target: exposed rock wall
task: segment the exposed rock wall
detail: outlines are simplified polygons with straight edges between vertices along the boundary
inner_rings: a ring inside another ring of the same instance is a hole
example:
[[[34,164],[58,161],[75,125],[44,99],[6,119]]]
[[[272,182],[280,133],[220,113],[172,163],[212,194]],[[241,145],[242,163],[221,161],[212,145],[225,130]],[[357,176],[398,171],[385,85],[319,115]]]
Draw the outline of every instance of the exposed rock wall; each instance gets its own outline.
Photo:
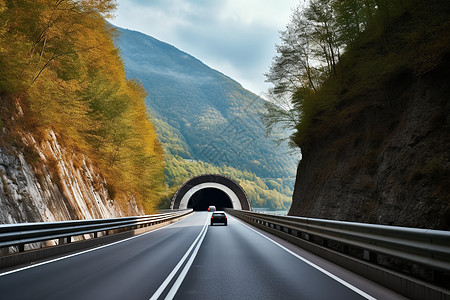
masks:
[[[450,71],[448,62],[428,73],[419,76],[406,71],[391,79],[382,87],[383,95],[374,103],[352,115],[351,121],[335,128],[327,134],[318,136],[302,149],[303,158],[299,165],[290,215],[361,222],[450,230]],[[358,95],[339,109],[348,109],[364,102],[367,95]]]
[[[34,155],[27,155],[11,147],[0,147],[0,223],[13,223],[43,221],[53,221],[83,219],[110,218],[131,215],[138,215],[143,214],[143,210],[137,206],[133,198],[129,196],[127,207],[120,205],[109,197],[106,181],[98,173],[95,166],[84,155],[72,152],[61,145],[53,132],[49,131],[45,138],[39,144],[31,134],[23,134],[22,141],[35,151]]]

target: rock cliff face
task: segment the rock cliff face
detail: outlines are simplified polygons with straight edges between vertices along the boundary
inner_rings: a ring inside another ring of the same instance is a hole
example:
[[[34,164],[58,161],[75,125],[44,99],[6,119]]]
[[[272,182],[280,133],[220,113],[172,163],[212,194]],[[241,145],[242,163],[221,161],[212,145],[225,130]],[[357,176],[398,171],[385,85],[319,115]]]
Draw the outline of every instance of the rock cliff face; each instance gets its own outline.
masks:
[[[387,80],[381,87],[382,93],[376,102],[358,111],[357,106],[366,100],[367,95],[361,94],[357,95],[338,108],[342,110],[355,111],[349,115],[349,120],[325,134],[313,138],[302,150],[303,158],[298,168],[293,201],[289,214],[309,217],[405,226],[450,230],[450,82],[450,60],[448,55],[445,62],[428,73],[418,75],[406,70]]]
[[[54,132],[48,131],[43,139],[37,142],[33,135],[28,133],[23,133],[21,137],[23,142],[33,153],[25,153],[11,146],[0,147],[0,223],[13,223],[43,221],[53,221],[83,219],[108,218],[143,214],[142,209],[137,206],[135,201],[131,198],[127,207],[120,206],[111,199],[108,193],[106,181],[99,174],[94,164],[82,154],[73,153],[59,143],[57,137]]]

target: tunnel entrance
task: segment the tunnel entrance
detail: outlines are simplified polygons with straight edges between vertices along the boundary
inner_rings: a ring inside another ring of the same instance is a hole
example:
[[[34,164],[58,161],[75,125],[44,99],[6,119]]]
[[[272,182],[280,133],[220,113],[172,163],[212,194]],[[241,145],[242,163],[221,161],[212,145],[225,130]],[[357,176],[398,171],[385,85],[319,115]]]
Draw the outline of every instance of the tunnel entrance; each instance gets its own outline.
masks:
[[[190,198],[187,207],[191,208],[195,211],[207,211],[208,207],[212,205],[216,206],[217,210],[224,210],[224,208],[234,208],[231,200],[226,193],[218,189],[214,188],[204,188],[194,193]]]
[[[231,179],[222,175],[214,174],[203,174],[188,180],[177,190],[172,199],[170,209],[184,209],[191,208],[195,210],[207,210],[208,206],[213,205],[218,209],[229,208],[240,210],[251,210],[251,205],[244,190],[242,188],[238,183]]]

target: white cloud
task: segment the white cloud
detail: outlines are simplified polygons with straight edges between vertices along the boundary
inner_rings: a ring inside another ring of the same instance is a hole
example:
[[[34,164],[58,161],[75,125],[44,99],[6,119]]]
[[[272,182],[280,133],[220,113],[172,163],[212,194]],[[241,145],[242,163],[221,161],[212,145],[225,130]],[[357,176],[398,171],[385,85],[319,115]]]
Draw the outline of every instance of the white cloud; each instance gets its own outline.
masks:
[[[275,54],[274,46],[278,41],[278,31],[283,29],[288,22],[292,9],[298,4],[299,0],[166,0],[117,0],[119,4],[115,19],[110,22],[120,27],[139,31],[171,44],[180,49],[194,56],[213,68],[240,82],[243,86],[257,94],[261,94],[267,90],[263,74],[268,71],[272,58]]]
[[[283,27],[288,21],[291,10],[297,3],[299,1],[275,1],[248,0],[244,1],[225,1],[225,8],[223,14],[226,17],[234,19],[234,21],[238,21],[243,24],[262,24],[265,26],[274,27]]]

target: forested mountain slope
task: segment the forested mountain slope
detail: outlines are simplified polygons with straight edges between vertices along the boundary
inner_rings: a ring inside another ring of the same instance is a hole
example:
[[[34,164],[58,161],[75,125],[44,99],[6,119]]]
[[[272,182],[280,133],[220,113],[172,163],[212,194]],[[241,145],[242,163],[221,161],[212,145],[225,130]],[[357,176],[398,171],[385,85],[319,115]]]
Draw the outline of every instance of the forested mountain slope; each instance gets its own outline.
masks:
[[[119,28],[120,34],[118,41],[128,78],[135,78],[141,82],[148,92],[146,103],[152,115],[160,139],[167,151],[168,161],[166,170],[167,180],[171,186],[178,186],[190,177],[207,172],[217,172],[232,177],[245,186],[254,206],[267,206],[285,210],[290,204],[290,199],[296,162],[294,156],[288,154],[289,151],[285,143],[279,147],[269,138],[265,138],[265,128],[261,120],[261,114],[264,110],[264,100],[243,88],[240,84],[221,73],[210,68],[197,59],[169,45],[144,34]]]
[[[2,222],[21,222],[108,217],[155,212],[164,187],[163,176],[164,163],[163,150],[152,125],[148,119],[144,101],[145,91],[140,84],[125,77],[124,67],[113,42],[114,29],[104,20],[115,8],[114,1],[32,0],[0,1],[0,209]]]

